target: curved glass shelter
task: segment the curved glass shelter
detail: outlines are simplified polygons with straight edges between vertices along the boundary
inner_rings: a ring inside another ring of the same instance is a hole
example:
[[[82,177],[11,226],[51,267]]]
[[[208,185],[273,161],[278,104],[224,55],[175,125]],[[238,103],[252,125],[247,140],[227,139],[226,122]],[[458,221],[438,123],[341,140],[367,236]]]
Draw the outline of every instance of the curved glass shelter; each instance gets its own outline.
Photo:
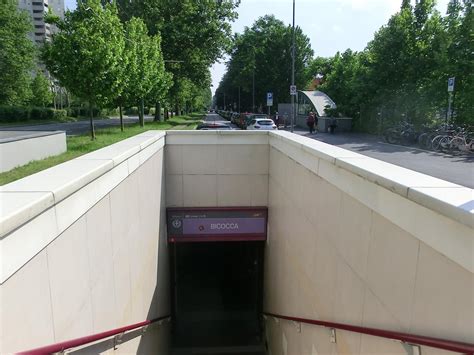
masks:
[[[315,112],[318,117],[323,117],[327,116],[325,112],[325,108],[336,108],[336,104],[334,102],[329,96],[324,93],[320,91],[298,91],[298,116],[302,115],[306,117],[311,111]]]

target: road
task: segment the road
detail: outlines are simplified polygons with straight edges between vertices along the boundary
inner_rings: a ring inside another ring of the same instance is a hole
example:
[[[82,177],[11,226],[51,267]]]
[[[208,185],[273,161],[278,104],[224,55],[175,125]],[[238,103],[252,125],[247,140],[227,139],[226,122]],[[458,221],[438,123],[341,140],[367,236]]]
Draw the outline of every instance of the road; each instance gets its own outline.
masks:
[[[67,135],[77,135],[89,132],[89,120],[81,120],[83,121],[59,123],[39,124],[34,125],[4,126],[0,127],[0,131],[59,131],[65,131]],[[95,129],[100,129],[114,127],[120,125],[120,120],[117,118],[106,119],[94,120]],[[127,124],[138,123],[138,117],[129,117],[124,119],[124,123]],[[153,121],[153,116],[145,116],[145,121]]]

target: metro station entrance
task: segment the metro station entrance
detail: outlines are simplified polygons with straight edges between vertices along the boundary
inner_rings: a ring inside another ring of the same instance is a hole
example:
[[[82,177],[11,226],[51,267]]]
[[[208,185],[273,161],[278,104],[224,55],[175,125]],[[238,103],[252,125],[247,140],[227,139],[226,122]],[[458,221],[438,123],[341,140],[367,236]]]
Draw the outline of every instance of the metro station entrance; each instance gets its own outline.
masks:
[[[197,234],[189,233],[189,229],[182,230],[184,234],[174,233],[168,226],[171,257],[171,299],[173,324],[172,337],[172,354],[263,354],[261,320],[263,296],[263,263],[265,242],[258,234],[266,233],[266,209],[261,211],[244,211],[235,209],[223,212],[195,210],[190,214],[188,210],[181,215],[181,226],[175,210],[168,213],[168,222],[172,228],[195,224]],[[217,233],[212,234],[212,224],[232,228],[229,233],[221,230]],[[263,217],[264,229],[259,228],[260,224]],[[192,218],[192,223],[185,220]]]

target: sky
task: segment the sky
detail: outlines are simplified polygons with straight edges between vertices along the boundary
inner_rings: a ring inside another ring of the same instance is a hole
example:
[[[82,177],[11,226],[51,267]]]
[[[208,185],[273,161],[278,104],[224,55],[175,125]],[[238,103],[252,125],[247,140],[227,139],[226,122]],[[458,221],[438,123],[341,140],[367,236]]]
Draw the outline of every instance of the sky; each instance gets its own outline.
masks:
[[[311,44],[316,56],[332,56],[338,51],[344,51],[349,48],[355,51],[363,50],[374,34],[382,25],[386,24],[391,16],[399,10],[402,0],[296,0],[296,25],[300,26],[305,34],[310,38]],[[255,20],[264,15],[271,14],[288,24],[292,23],[292,0],[242,0],[238,10],[239,17],[232,26],[234,32],[243,32],[244,28],[252,26]],[[226,71],[225,62],[226,58],[222,58],[220,63],[216,63],[211,67],[213,95],[222,77]],[[448,0],[437,0],[437,9],[444,15],[446,11]],[[66,7],[74,10],[76,0],[65,0]]]

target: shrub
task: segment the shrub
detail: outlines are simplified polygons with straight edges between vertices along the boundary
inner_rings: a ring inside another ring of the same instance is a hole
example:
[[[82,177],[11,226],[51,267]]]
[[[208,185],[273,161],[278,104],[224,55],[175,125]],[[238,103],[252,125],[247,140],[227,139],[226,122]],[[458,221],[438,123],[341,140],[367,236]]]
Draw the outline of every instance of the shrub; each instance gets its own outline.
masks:
[[[101,116],[119,116],[119,109],[117,108],[106,108],[101,110]]]
[[[66,120],[67,116],[67,110],[53,110],[53,119],[56,120],[61,121]]]
[[[13,122],[18,122],[30,120],[66,120],[68,112],[65,110],[56,110],[52,108],[32,107],[24,107],[4,106],[0,106],[0,122],[6,123]]]
[[[124,112],[126,116],[127,115],[138,115],[138,108],[134,106],[134,107],[125,108]]]
[[[15,122],[24,121],[29,119],[30,113],[28,108],[12,106],[0,106],[0,122]]]
[[[75,118],[82,117],[89,117],[90,115],[89,108],[87,107],[74,106],[67,109],[67,116],[72,117],[77,117]],[[100,113],[100,109],[96,108],[93,108],[93,113],[94,117],[98,117]]]

